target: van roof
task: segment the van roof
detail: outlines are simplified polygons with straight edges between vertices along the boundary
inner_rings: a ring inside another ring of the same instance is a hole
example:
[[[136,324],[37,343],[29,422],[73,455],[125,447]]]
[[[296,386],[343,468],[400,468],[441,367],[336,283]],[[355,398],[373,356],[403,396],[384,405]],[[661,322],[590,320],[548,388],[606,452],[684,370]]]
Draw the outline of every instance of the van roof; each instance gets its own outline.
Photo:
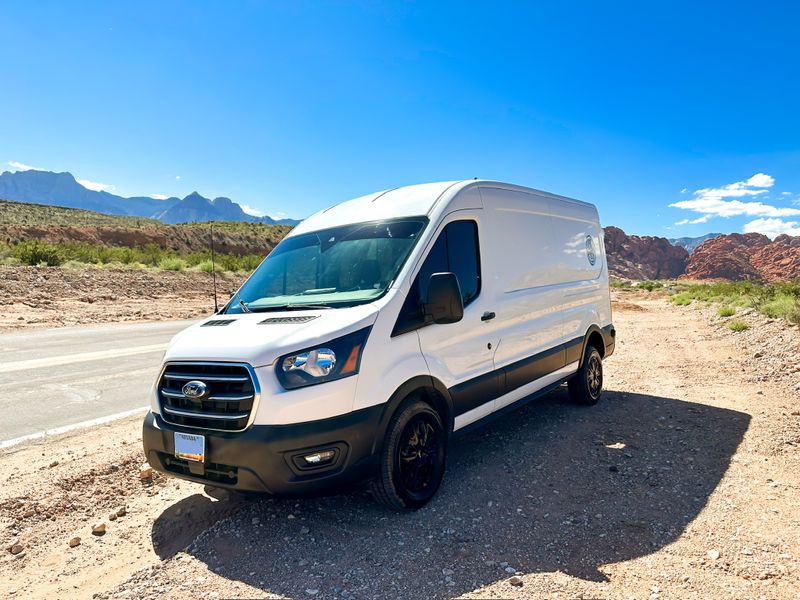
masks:
[[[313,214],[295,227],[289,235],[294,235],[353,223],[383,220],[406,217],[429,215],[440,200],[447,201],[464,189],[473,186],[494,187],[531,193],[586,206],[593,206],[584,202],[546,192],[512,184],[488,180],[469,179],[469,180],[439,182],[413,185],[380,191],[345,201]]]

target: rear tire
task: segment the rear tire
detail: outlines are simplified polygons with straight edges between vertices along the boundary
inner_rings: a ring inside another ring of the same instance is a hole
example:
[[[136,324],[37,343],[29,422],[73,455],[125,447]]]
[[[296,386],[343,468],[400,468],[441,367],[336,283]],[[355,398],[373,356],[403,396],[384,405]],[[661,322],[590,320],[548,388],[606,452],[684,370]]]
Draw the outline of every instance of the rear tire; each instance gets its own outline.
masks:
[[[571,401],[577,404],[584,405],[593,405],[597,403],[602,393],[603,378],[602,359],[599,352],[594,346],[588,345],[586,348],[581,366],[578,371],[568,383],[568,390]]]
[[[385,440],[380,452],[378,477],[371,482],[370,489],[376,500],[385,506],[398,511],[419,509],[433,498],[441,484],[445,470],[447,435],[441,419],[437,412],[426,403],[412,399],[402,404],[392,418],[388,427]]]

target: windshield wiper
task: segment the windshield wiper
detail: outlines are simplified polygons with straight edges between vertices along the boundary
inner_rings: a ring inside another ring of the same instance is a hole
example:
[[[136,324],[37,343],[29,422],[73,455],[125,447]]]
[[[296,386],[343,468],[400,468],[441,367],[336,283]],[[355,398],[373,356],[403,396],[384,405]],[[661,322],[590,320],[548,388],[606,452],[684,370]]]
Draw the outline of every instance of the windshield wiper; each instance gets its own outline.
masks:
[[[242,308],[243,312],[248,313],[252,312],[252,311],[249,307],[249,306],[241,297],[238,291],[235,294],[235,295],[241,308]]]
[[[283,311],[304,310],[327,309],[331,309],[331,305],[321,304],[287,304],[263,307],[258,307],[248,308],[249,312],[262,312]]]

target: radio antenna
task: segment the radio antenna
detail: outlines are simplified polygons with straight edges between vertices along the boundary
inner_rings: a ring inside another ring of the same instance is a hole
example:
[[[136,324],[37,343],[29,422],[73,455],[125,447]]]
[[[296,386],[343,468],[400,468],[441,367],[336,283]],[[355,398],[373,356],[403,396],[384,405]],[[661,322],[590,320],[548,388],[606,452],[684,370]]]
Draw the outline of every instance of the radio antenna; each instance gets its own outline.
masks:
[[[212,276],[213,285],[214,305],[214,314],[218,313],[217,288],[216,284],[215,261],[215,253],[213,233],[213,222],[210,227],[210,242],[211,254]]]

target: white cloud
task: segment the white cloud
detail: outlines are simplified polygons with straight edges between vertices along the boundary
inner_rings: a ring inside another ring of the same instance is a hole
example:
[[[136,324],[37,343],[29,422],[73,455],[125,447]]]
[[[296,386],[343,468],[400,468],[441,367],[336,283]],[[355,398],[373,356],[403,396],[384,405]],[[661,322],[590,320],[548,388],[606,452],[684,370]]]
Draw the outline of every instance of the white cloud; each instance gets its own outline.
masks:
[[[782,194],[780,195],[785,196],[789,196],[793,193],[785,191],[784,191],[780,193]]]
[[[773,186],[775,182],[774,176],[767,175],[763,173],[759,173],[754,175],[745,182],[744,181],[745,186],[760,188],[769,188]]]
[[[78,179],[77,182],[86,188],[90,190],[97,191],[101,191],[112,192],[117,188],[113,185],[99,182],[94,182],[89,180],[83,179]]]
[[[688,189],[687,188],[683,188],[680,192],[682,194],[683,194],[687,193]]]
[[[775,218],[761,218],[747,223],[742,230],[746,233],[754,232],[764,234],[773,239],[781,234],[786,234],[796,236],[800,236],[800,224],[796,221],[785,221]]]
[[[703,188],[694,192],[694,198],[673,203],[668,206],[693,211],[704,216],[689,222],[696,223],[703,223],[715,216],[728,217],[741,216],[766,217],[783,217],[800,215],[800,209],[778,207],[759,201],[745,201],[737,199],[730,200],[726,198],[743,198],[749,196],[757,196],[765,193],[773,186],[775,181],[772,176],[762,173],[758,173],[746,180],[729,184],[716,188]]]
[[[259,217],[265,216],[263,212],[248,205],[244,204],[240,204],[240,206],[245,213],[252,216]]]
[[[157,200],[163,200],[168,199],[169,196],[162,194],[152,194],[148,197],[150,197]]]
[[[177,180],[181,180],[179,179],[183,178],[179,175],[175,176],[176,181]]]
[[[47,169],[32,166],[16,161],[8,161],[8,165],[15,169],[23,171],[30,170],[34,170],[43,171]]]
[[[692,220],[687,218],[674,223],[677,226],[691,224],[695,224],[706,223],[713,215],[704,215],[700,217]]]

